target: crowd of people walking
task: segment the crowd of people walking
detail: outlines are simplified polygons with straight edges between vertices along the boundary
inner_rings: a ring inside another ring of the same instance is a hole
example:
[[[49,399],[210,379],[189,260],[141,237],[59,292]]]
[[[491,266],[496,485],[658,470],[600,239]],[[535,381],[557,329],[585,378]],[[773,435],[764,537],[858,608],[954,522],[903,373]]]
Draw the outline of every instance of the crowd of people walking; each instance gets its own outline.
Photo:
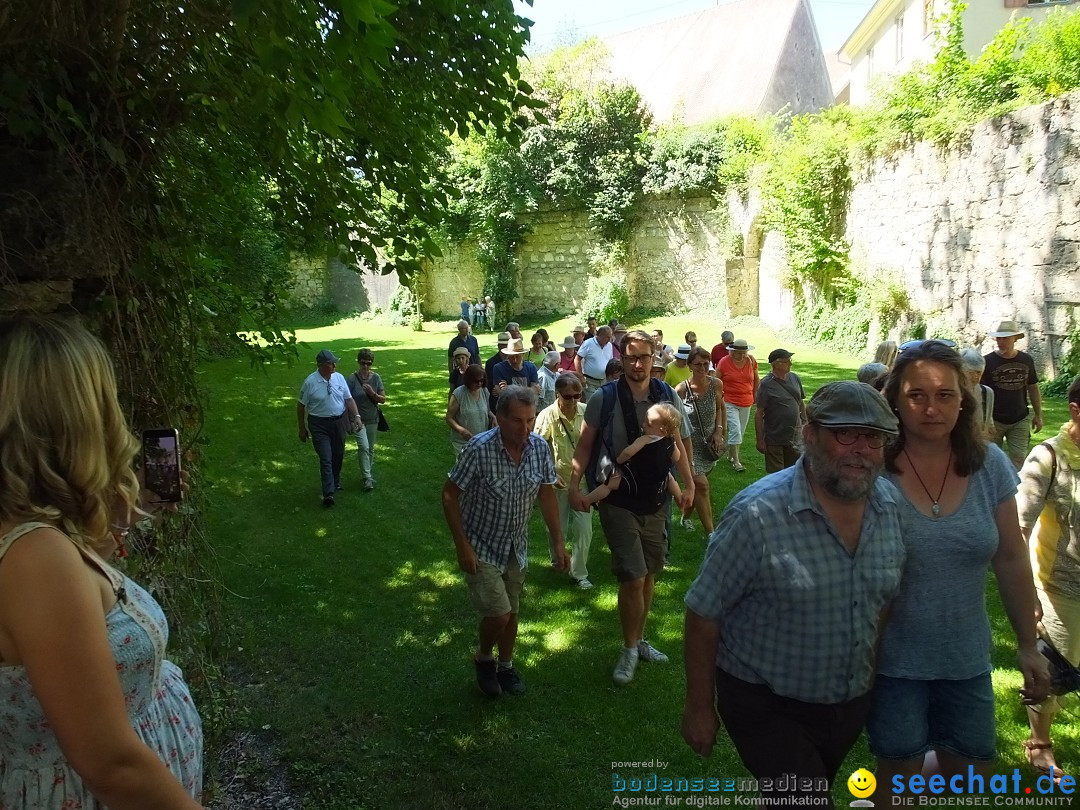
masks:
[[[685,598],[683,737],[693,750],[707,756],[723,728],[749,771],[761,780],[797,773],[772,799],[829,803],[832,781],[855,740],[866,729],[879,780],[897,796],[918,794],[926,776],[989,778],[998,752],[989,619],[984,594],[991,569],[1013,635],[1030,731],[1021,752],[1047,784],[1066,785],[1050,735],[1064,680],[1080,660],[1080,553],[1074,521],[1080,453],[1080,379],[1068,391],[1069,418],[1054,436],[1030,448],[1044,421],[1033,359],[1016,347],[1024,332],[1008,320],[989,332],[997,348],[984,356],[935,338],[881,346],[866,377],[822,384],[808,401],[788,349],[771,349],[764,378],[747,342],[728,333],[708,352],[691,332],[674,351],[659,332],[589,322],[556,344],[539,329],[525,346],[518,323],[508,323],[486,365],[464,318],[446,352],[450,383],[445,415],[456,457],[441,494],[446,521],[479,625],[473,664],[478,688],[492,697],[527,693],[514,658],[528,562],[528,521],[537,502],[546,527],[550,564],[583,591],[594,588],[588,563],[596,508],[616,584],[619,651],[611,676],[617,686],[634,681],[641,663],[664,665],[670,658],[647,637],[648,620],[670,548],[673,524],[695,514],[709,537],[698,574]],[[161,508],[132,469],[137,442],[125,423],[106,350],[83,328],[53,319],[18,317],[0,321],[0,655],[7,690],[0,804],[6,807],[198,807],[202,778],[202,727],[181,673],[163,656],[168,627],[155,600],[110,564],[131,524]],[[337,373],[338,356],[322,348],[296,399],[298,437],[317,451],[321,502],[330,507],[341,487],[346,436],[356,437],[362,487],[373,489],[376,435],[389,428],[381,408],[388,398],[371,349],[363,348],[349,378]],[[726,457],[735,481],[745,468],[740,452],[753,409],[755,436],[769,474],[743,488],[714,520],[708,475]]]
[[[1043,424],[1032,358],[1015,348],[1023,332],[1005,320],[989,333],[998,348],[986,356],[946,340],[886,342],[852,380],[825,384],[809,399],[787,348],[771,349],[763,377],[750,344],[728,331],[710,352],[689,331],[676,349],[666,344],[661,331],[628,330],[620,324],[578,326],[557,345],[534,334],[534,356],[551,370],[555,400],[533,410],[538,443],[523,451],[552,459],[535,482],[547,525],[551,562],[583,590],[591,588],[588,565],[594,504],[611,555],[623,647],[612,674],[616,684],[630,683],[640,662],[665,663],[669,657],[645,638],[648,615],[670,545],[673,510],[684,528],[694,512],[710,539],[699,575],[687,596],[686,659],[688,682],[682,733],[693,749],[707,755],[723,726],[749,770],[760,779],[797,771],[818,787],[793,789],[790,799],[811,794],[826,802],[838,767],[865,727],[881,781],[909,789],[918,774],[990,773],[997,752],[989,624],[983,593],[991,569],[1015,637],[1031,731],[1023,750],[1035,769],[1057,782],[1063,777],[1050,741],[1050,724],[1060,705],[1051,695],[1048,663],[1036,643],[1040,634],[1074,665],[1080,662],[1079,553],[1072,539],[1073,473],[1080,463],[1080,381],[1070,390],[1070,420],[1058,436],[1029,452],[1029,435]],[[454,442],[459,455],[443,501],[457,546],[490,532],[499,521],[479,505],[487,496],[469,488],[489,442],[507,442],[522,425],[499,405],[484,445]],[[767,476],[743,489],[714,521],[708,477],[722,458],[736,474],[746,471],[742,450],[751,418]],[[484,633],[475,655],[479,686],[488,694],[523,694],[525,685],[508,658],[514,642]],[[532,375],[504,379],[523,350],[510,324],[493,359],[505,373],[486,379],[491,397],[508,395],[524,410],[541,392]],[[520,585],[495,562],[487,583],[510,592]],[[521,521],[511,531],[519,558],[527,541]],[[515,628],[519,603],[497,605]],[[663,429],[657,408],[671,406],[671,428]],[[460,521],[454,510],[458,501],[474,510]]]

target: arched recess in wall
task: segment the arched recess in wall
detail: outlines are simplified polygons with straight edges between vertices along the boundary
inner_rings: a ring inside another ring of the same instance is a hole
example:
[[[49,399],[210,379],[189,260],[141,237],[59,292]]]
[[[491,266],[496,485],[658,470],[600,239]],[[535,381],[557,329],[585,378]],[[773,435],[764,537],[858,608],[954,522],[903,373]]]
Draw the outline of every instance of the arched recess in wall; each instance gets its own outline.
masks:
[[[783,280],[786,274],[786,252],[783,236],[777,231],[765,231],[761,217],[754,217],[743,236],[744,246],[743,264],[745,277],[752,280],[757,315],[773,328],[791,326],[794,322],[794,293],[783,285]]]

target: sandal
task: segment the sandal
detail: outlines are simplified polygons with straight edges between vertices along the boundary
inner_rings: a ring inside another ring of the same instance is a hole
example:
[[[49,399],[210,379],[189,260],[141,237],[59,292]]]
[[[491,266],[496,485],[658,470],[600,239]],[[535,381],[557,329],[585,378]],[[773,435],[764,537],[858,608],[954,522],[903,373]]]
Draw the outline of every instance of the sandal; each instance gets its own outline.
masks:
[[[733,463],[733,467],[734,471],[739,472],[745,472],[746,469],[744,465],[740,463]]]
[[[1035,765],[1033,752],[1041,750],[1048,750],[1053,753],[1053,744],[1049,742],[1041,743],[1028,739],[1022,743],[1028,763],[1030,764],[1038,776],[1048,776],[1052,779],[1054,786],[1059,786],[1061,780],[1065,775],[1064,771],[1057,766]]]

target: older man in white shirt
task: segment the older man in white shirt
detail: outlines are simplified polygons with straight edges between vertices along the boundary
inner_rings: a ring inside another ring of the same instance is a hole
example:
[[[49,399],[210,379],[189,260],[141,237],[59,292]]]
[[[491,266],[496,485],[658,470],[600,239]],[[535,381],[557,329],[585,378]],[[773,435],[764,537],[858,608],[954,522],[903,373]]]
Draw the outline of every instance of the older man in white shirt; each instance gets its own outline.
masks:
[[[308,376],[302,385],[297,404],[298,431],[300,442],[307,442],[309,436],[319,458],[322,483],[323,506],[333,507],[335,492],[341,488],[340,478],[347,430],[356,431],[363,427],[358,410],[345,378],[335,370],[339,358],[324,348],[316,355],[317,369]]]
[[[613,359],[612,332],[610,326],[600,326],[595,337],[584,340],[580,346],[574,361],[576,371],[585,376],[586,390],[586,400],[604,384],[606,369],[608,362]]]

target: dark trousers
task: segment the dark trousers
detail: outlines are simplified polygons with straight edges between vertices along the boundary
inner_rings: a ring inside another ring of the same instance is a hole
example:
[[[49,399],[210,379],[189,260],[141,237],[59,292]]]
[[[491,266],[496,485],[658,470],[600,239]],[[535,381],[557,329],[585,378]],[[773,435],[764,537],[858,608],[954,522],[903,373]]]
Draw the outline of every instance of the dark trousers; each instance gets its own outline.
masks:
[[[864,727],[870,704],[870,693],[836,705],[808,703],[776,695],[765,685],[745,682],[717,667],[717,707],[719,715],[745,766],[757,780],[772,779],[777,790],[761,792],[763,796],[786,799],[805,796],[821,797],[827,807],[833,807],[830,789],[823,790],[817,783],[824,779],[830,788],[839,768]],[[809,779],[812,784],[808,791],[801,781]]]
[[[340,483],[341,472],[345,448],[346,430],[344,415],[336,417],[308,416],[308,428],[313,447],[319,458],[323,497],[333,496]]]

